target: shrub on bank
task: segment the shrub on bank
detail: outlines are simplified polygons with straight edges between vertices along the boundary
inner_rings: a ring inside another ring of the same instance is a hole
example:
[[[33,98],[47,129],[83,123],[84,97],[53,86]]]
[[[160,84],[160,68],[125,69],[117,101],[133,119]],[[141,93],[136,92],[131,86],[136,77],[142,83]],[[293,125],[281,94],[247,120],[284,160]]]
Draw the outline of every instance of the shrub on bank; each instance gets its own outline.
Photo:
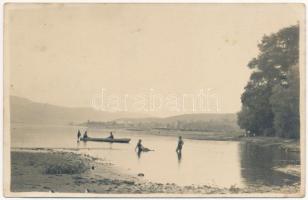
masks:
[[[58,158],[56,162],[49,163],[47,164],[49,165],[45,166],[44,171],[45,174],[52,174],[50,175],[59,174],[79,174],[85,172],[89,167],[88,163],[84,162],[83,161],[78,159],[77,160],[69,159],[58,160]]]

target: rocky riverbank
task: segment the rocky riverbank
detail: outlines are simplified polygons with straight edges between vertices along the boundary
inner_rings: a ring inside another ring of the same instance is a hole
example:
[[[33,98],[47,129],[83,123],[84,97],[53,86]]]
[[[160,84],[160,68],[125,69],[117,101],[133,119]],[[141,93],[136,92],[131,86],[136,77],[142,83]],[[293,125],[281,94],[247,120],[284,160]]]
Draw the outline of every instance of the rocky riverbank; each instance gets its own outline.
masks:
[[[160,183],[153,183],[145,180],[137,175],[129,175],[121,173],[114,168],[111,163],[105,163],[89,156],[70,152],[63,152],[47,150],[48,151],[36,150],[29,151],[21,150],[15,150],[11,152],[11,192],[38,192],[61,193],[91,193],[114,194],[190,194],[194,195],[221,194],[249,195],[254,194],[272,194],[298,196],[300,189],[299,183],[281,187],[260,186],[240,188],[235,185],[228,188],[222,188],[204,185],[197,185],[181,186],[171,183],[164,184]]]

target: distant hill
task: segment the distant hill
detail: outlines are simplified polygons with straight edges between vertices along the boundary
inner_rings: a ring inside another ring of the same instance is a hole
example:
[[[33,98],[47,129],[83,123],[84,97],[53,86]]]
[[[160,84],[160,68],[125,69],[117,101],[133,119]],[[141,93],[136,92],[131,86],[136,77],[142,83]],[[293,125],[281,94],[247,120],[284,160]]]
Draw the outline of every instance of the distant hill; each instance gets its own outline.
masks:
[[[205,122],[216,121],[235,122],[236,124],[237,119],[237,115],[234,113],[218,113],[220,114],[214,113],[197,113],[195,114],[185,114],[162,118],[155,117],[139,118],[122,118],[114,120],[114,121],[121,122],[132,122],[137,123],[154,122],[158,123],[160,122],[164,122],[169,123],[178,121],[189,122],[201,121]]]
[[[195,114],[186,114],[162,118],[156,117],[150,117],[144,114],[125,112],[109,112],[96,110],[92,108],[73,108],[41,103],[36,102],[20,97],[12,96],[10,97],[11,121],[13,123],[42,124],[81,124],[91,127],[131,128],[140,129],[167,129],[178,130],[201,131],[216,131],[220,132],[229,131],[238,131],[240,130],[237,124],[237,118],[236,114],[211,114],[207,113]]]
[[[181,121],[211,121],[215,120],[228,121],[236,121],[237,119],[237,117],[235,113],[223,113],[219,114],[213,113],[199,113],[197,114],[187,114],[175,116],[170,117],[166,118],[167,120],[172,121],[180,120]]]
[[[84,123],[85,126],[99,128],[129,128],[137,130],[156,129],[178,130],[193,131],[219,132],[228,132],[230,131],[237,132],[241,131],[237,123],[237,118],[236,114],[219,114],[202,113],[198,114],[187,114],[174,116],[163,118],[157,118],[153,117],[147,118],[123,118],[119,119],[109,122],[100,122],[96,121],[87,123]]]
[[[75,108],[65,107],[42,103],[34,102],[25,98],[14,96],[10,96],[10,106],[11,122],[14,123],[44,124],[58,124],[81,123],[89,120],[92,121],[111,121],[120,118],[137,118],[150,117],[147,115],[137,113],[123,112],[108,112],[96,110],[89,107],[79,108]]]

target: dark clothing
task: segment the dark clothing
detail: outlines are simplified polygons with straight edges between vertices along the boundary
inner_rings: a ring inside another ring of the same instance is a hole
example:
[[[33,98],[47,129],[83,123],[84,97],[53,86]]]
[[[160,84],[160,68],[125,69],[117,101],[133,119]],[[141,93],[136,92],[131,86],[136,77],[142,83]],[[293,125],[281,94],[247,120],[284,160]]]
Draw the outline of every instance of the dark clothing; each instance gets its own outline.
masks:
[[[88,138],[87,132],[86,130],[83,136],[83,138]]]
[[[181,148],[182,148],[183,144],[184,144],[183,140],[180,140],[178,143],[178,147]]]
[[[138,143],[136,147],[138,149],[138,153],[142,152],[143,148],[142,144],[140,143]]]
[[[184,144],[183,140],[179,140],[178,145],[176,150],[177,152],[181,152],[183,144]]]
[[[78,140],[80,138],[81,134],[79,130],[78,131],[78,135],[77,133]]]
[[[110,136],[107,138],[111,139],[114,139],[113,133],[111,132],[110,131]]]

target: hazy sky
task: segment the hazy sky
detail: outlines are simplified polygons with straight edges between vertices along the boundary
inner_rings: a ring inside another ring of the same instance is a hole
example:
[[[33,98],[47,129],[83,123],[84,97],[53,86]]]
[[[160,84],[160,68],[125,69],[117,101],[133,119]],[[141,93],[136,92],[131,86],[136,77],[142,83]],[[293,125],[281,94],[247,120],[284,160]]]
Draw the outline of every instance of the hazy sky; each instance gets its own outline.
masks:
[[[62,5],[58,4],[42,5],[19,5],[8,4],[5,11],[5,37],[6,69],[10,71],[10,94],[28,98],[35,101],[67,106],[91,106],[91,102],[100,92],[104,87],[106,96],[118,96],[147,94],[150,90],[155,94],[163,96],[170,94],[179,96],[183,94],[196,94],[202,89],[211,88],[219,100],[220,112],[238,112],[241,106],[240,97],[247,82],[251,72],[246,66],[249,61],[258,54],[257,45],[263,35],[275,32],[284,27],[295,24],[302,19],[304,9],[302,5],[279,4],[275,5],[230,5],[172,4],[140,5],[126,4],[104,4]],[[158,115],[168,115],[168,111],[160,110]]]

